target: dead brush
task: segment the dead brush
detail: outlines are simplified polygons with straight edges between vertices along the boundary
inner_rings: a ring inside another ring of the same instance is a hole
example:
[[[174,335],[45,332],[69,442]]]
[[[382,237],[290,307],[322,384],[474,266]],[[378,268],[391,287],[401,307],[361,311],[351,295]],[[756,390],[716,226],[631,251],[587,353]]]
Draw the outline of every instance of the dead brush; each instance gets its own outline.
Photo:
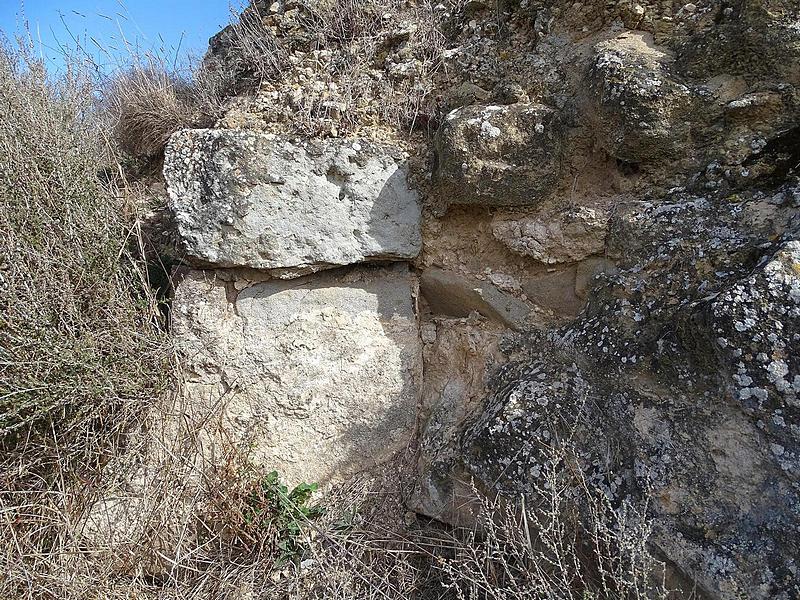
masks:
[[[204,75],[194,79],[169,71],[160,60],[150,57],[134,60],[134,65],[126,68],[109,79],[104,91],[105,109],[113,120],[113,135],[121,150],[134,157],[152,158],[161,154],[171,134],[183,128],[204,127],[212,125],[220,109],[220,101],[214,88],[215,82]]]
[[[287,103],[292,114],[289,126],[300,134],[309,136],[346,135],[357,133],[361,127],[383,126],[410,132],[429,125],[434,113],[432,102],[436,76],[443,67],[446,41],[443,31],[448,12],[444,4],[426,0],[410,6],[398,0],[317,0],[300,3],[293,8],[293,21],[302,31],[287,35],[269,24],[269,16],[254,2],[218,38],[216,52],[204,65],[204,69],[230,81],[224,87],[234,90],[258,93],[259,88],[273,91]],[[336,91],[322,99],[318,94],[293,94],[292,82],[305,75],[297,65],[296,49],[306,53],[311,49],[332,51],[334,58],[327,73],[316,75],[322,80],[329,76],[336,84]],[[399,44],[405,46],[405,55],[417,60],[409,77],[375,77],[375,70],[381,70],[388,51]],[[286,120],[280,104],[273,113],[266,109],[267,119]],[[378,103],[368,102],[377,98],[382,100]]]
[[[216,73],[218,77],[226,81],[226,87],[236,90],[246,85],[256,88],[264,81],[275,81],[281,79],[289,67],[289,49],[278,39],[270,28],[266,26],[258,9],[254,6],[250,6],[237,17],[232,18],[227,39],[230,48],[225,53],[229,60],[219,64],[209,63],[205,66],[206,70]]]
[[[360,38],[378,35],[385,28],[382,22],[384,15],[400,6],[400,2],[396,0],[388,0],[381,2],[377,0],[320,0],[315,7],[319,32],[331,42],[345,46]]]
[[[96,80],[78,63],[60,77],[50,77],[26,41],[0,48],[0,258],[0,586],[0,597],[11,599],[84,597],[85,567],[70,569],[71,558],[81,554],[75,535],[81,512],[92,500],[105,466],[117,456],[147,403],[170,390],[173,382],[170,343],[158,326],[159,316],[147,282],[147,267],[139,256],[137,216],[145,209],[126,194],[110,142],[95,109]],[[94,569],[101,579],[103,568]]]
[[[509,499],[481,496],[481,510],[476,529],[457,532],[450,545],[453,554],[439,564],[447,582],[446,586],[457,600],[536,600],[544,598],[561,600],[662,599],[672,597],[664,579],[665,565],[652,556],[648,543],[652,530],[645,506],[624,498],[618,506],[613,504],[604,490],[589,481],[580,469],[570,447],[549,448],[550,458],[543,466],[541,482],[535,485],[533,494]]]

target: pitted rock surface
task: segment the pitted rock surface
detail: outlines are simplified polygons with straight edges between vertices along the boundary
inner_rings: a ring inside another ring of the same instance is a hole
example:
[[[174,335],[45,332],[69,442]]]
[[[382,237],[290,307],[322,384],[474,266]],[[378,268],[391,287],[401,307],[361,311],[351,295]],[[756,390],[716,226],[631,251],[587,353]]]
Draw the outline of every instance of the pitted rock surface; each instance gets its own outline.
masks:
[[[375,260],[401,260],[414,258],[420,251],[420,206],[417,193],[409,187],[401,150],[363,140],[294,142],[285,137],[236,130],[185,130],[174,134],[167,149],[164,171],[180,238],[189,256],[201,265],[275,270],[289,276],[336,266]]]
[[[798,189],[796,182],[774,191],[700,197],[677,193],[657,201],[620,205],[613,216],[608,248],[620,267],[599,273],[591,288],[587,308],[574,323],[557,329],[529,333],[508,342],[506,351],[515,358],[492,377],[486,403],[462,429],[461,450],[451,462],[452,479],[440,476],[431,497],[439,497],[452,481],[472,477],[507,496],[536,495],[546,458],[542,453],[543,445],[575,427],[573,435],[585,475],[617,503],[626,498],[650,498],[655,530],[652,540],[677,567],[711,597],[793,598],[798,594],[797,562],[800,554],[798,459],[798,357],[800,353],[800,268],[797,239],[800,217],[791,200]]]
[[[611,155],[624,161],[636,163],[673,155],[687,148],[691,128],[689,115],[694,99],[692,90],[671,75],[672,58],[667,50],[655,47],[651,36],[641,33],[627,32],[595,46],[596,57],[591,69],[589,79],[597,131],[600,142]]]
[[[268,26],[286,60],[283,73],[232,104],[219,126],[254,128],[271,134],[232,130],[179,133],[172,140],[165,165],[180,235],[193,265],[221,269],[190,275],[178,291],[176,323],[191,367],[190,391],[201,422],[212,412],[228,436],[268,464],[305,479],[345,476],[368,467],[402,445],[417,418],[417,478],[408,494],[409,508],[448,523],[469,523],[471,483],[490,494],[536,501],[549,460],[546,446],[570,433],[576,468],[614,506],[643,505],[654,530],[649,545],[683,584],[683,596],[727,600],[800,598],[798,242],[800,235],[800,32],[796,0],[628,1],[400,2],[374,22],[376,34],[320,48],[307,3],[255,3],[255,17]],[[366,261],[413,260],[411,270],[349,267],[287,284],[272,280]],[[340,82],[337,68],[360,43],[376,53]],[[211,52],[235,72],[238,57],[227,29]],[[387,322],[383,299],[402,308]],[[418,312],[412,308],[417,280],[423,287]],[[406,184],[406,171],[420,191],[420,198]],[[416,150],[407,160],[395,146]],[[423,390],[418,413],[411,398]]]
[[[365,268],[323,273],[291,281],[223,281],[210,271],[191,271],[179,285],[175,301],[175,334],[189,371],[186,389],[194,413],[186,417],[194,420],[206,442],[203,446],[211,462],[217,449],[232,441],[255,464],[278,470],[290,483],[340,481],[349,475],[374,466],[408,445],[415,422],[421,380],[421,347],[413,301],[416,285],[405,264],[385,268]]]
[[[557,110],[541,105],[520,103],[506,106],[491,106],[473,105],[453,110],[445,118],[436,139],[437,168],[434,174],[445,200],[452,203],[497,206],[535,205],[552,195],[559,177],[562,130]]]
[[[511,214],[497,215],[492,222],[492,230],[494,237],[519,254],[531,257],[545,264],[568,263],[579,261],[604,251],[607,232],[608,217],[601,211],[586,207],[555,214],[550,213],[530,215]]]

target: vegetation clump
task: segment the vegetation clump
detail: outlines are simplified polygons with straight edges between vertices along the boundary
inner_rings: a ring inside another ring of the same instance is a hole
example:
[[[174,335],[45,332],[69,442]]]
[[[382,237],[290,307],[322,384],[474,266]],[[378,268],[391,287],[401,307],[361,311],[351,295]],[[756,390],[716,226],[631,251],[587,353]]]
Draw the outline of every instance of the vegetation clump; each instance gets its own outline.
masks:
[[[141,415],[143,408],[174,387],[173,359],[142,256],[141,216],[145,208],[123,178],[115,150],[97,108],[97,82],[88,71],[74,64],[61,76],[51,75],[25,42],[0,48],[0,246],[0,513],[0,570],[0,598],[42,597],[57,564],[48,560],[75,550],[70,529],[87,499],[86,492]]]

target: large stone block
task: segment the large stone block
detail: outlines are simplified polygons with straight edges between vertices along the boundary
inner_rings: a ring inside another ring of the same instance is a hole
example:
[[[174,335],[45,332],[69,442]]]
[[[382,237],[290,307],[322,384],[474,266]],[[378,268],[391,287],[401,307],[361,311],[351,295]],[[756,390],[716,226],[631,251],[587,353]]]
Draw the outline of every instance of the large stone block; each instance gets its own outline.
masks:
[[[589,93],[590,114],[599,143],[610,155],[623,161],[637,163],[672,157],[689,152],[691,131],[692,109],[695,99],[690,88],[676,80],[671,71],[672,56],[665,50],[658,48],[648,34],[627,32],[594,46],[595,59],[590,71],[586,88]]]
[[[239,130],[183,130],[173,135],[167,148],[164,171],[180,237],[189,256],[201,265],[278,270],[285,276],[294,276],[331,267],[373,260],[411,259],[418,254],[421,247],[419,195],[409,187],[402,154],[397,148],[364,141],[334,140],[295,143],[284,137]]]
[[[407,446],[415,423],[421,374],[421,346],[414,306],[415,284],[406,264],[385,268],[363,268],[325,273],[291,281],[221,281],[213,272],[191,271],[178,286],[174,314],[174,330],[187,367],[186,391],[193,414],[189,416],[208,439],[204,444],[205,460],[213,463],[226,443],[245,450],[252,462],[280,472],[288,482],[341,480],[351,474],[375,466]]]
[[[558,113],[552,109],[538,104],[516,104],[505,106],[468,106],[449,112],[436,137],[437,163],[435,178],[445,199],[453,203],[498,206],[536,205],[553,193],[560,176],[562,134]]]

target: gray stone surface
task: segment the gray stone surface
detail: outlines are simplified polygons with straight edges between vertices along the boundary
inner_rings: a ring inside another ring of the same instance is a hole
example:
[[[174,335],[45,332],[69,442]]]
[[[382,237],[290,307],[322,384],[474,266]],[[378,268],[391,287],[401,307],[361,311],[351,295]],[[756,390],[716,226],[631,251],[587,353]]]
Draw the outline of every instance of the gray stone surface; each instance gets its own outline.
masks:
[[[637,163],[675,155],[686,150],[690,136],[692,118],[690,114],[695,98],[691,89],[676,79],[670,68],[672,56],[668,49],[656,46],[649,34],[638,32],[625,32],[609,40],[603,41],[595,47],[596,58],[590,72],[588,90],[599,143],[614,157],[632,163]]]
[[[585,311],[573,323],[548,330],[531,330],[505,344],[511,361],[492,375],[485,403],[452,439],[460,440],[460,451],[451,453],[450,479],[441,463],[431,498],[470,477],[509,497],[536,497],[547,461],[546,444],[569,433],[585,477],[615,502],[632,499],[648,509],[654,527],[651,543],[670,559],[671,568],[697,585],[698,591],[714,598],[794,598],[800,591],[797,576],[800,530],[796,507],[800,504],[800,436],[798,432],[800,380],[800,214],[791,204],[798,185],[794,182],[766,196],[759,190],[739,191],[736,196],[695,196],[679,191],[653,202],[634,202],[616,207],[607,245],[617,265],[598,264],[606,274],[594,282]]]
[[[372,260],[411,259],[420,252],[420,205],[417,193],[409,188],[402,154],[397,148],[360,140],[330,140],[298,143],[281,136],[234,130],[184,130],[173,135],[167,148],[164,171],[180,238],[187,254],[201,265],[279,270],[286,276]]]
[[[191,271],[179,285],[175,301],[174,331],[187,368],[186,391],[192,411],[191,418],[206,441],[202,445],[209,461],[228,443],[245,452],[252,462],[280,472],[290,483],[337,481],[380,463],[407,446],[415,423],[422,371],[419,332],[413,304],[415,284],[406,264],[385,268],[357,267],[351,270],[322,273],[291,281],[222,281],[211,271]]]

